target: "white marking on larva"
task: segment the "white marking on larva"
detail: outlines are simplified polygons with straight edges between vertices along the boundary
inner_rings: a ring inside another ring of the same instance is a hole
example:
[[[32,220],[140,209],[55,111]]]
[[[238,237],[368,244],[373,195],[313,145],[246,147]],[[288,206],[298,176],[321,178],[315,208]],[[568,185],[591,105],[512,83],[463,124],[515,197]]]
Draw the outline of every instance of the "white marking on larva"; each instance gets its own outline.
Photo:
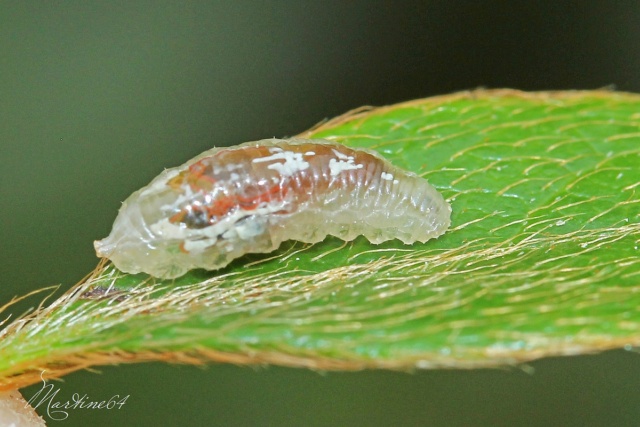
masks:
[[[187,251],[191,253],[195,253],[195,254],[204,252],[208,248],[212,246],[212,245],[216,243],[217,239],[203,239],[201,240],[196,240],[194,241],[190,240],[186,240],[183,244],[183,248]]]
[[[393,180],[393,184],[398,184],[399,182],[399,180],[395,179]]]
[[[284,160],[284,163],[273,163],[266,167],[269,169],[276,170],[281,176],[290,176],[298,172],[305,170],[311,165],[304,160],[302,154],[289,151],[282,151],[269,156],[255,159],[251,162],[256,163],[267,162],[275,160]]]
[[[344,160],[348,160],[349,158],[349,156],[334,149],[332,149],[332,150],[338,159]]]
[[[394,176],[392,175],[394,174],[383,172],[381,174],[381,179],[386,180],[393,180]]]
[[[229,172],[231,172],[235,170],[242,169],[244,166],[241,164],[231,163],[226,166],[226,170]]]
[[[330,173],[331,176],[335,176],[346,170],[352,170],[359,169],[365,166],[361,164],[354,164],[354,157],[348,157],[347,161],[342,160],[330,159],[329,163]]]
[[[150,226],[150,230],[155,234],[163,237],[169,239],[184,239],[188,237],[190,230],[186,226],[174,224],[169,221],[169,219],[165,218],[155,223]]]
[[[200,229],[190,229],[183,225],[171,223],[169,219],[165,218],[151,225],[150,230],[154,233],[164,238],[182,240],[184,249],[190,252],[197,253],[205,250],[216,243],[220,235],[231,244],[235,240],[250,240],[264,232],[267,220],[267,215],[282,210],[287,203],[280,202],[278,203],[263,203],[257,208],[249,211],[238,209],[228,215],[221,221],[208,227]]]
[[[194,199],[195,195],[190,186],[184,186],[183,188],[184,194],[179,194],[173,203],[163,205],[159,208],[164,211],[173,211],[180,208],[184,203],[190,202]]]
[[[214,165],[213,168],[213,174],[216,175],[220,174],[224,171],[231,172],[235,170],[242,169],[244,166],[240,164],[232,163],[222,167],[220,166]]]
[[[240,179],[240,176],[236,173],[231,173],[229,176],[230,179],[235,181]]]
[[[307,151],[309,152],[305,152],[304,155],[307,156],[312,156],[316,154],[316,153],[312,151]]]

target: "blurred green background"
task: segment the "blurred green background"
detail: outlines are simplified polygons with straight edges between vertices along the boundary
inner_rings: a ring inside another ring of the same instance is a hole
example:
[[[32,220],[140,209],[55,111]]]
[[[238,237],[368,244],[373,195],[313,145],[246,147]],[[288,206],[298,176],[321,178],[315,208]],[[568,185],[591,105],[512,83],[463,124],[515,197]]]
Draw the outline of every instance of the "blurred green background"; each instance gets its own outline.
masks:
[[[121,201],[167,167],[179,164],[210,147],[301,132],[319,121],[365,104],[379,105],[482,86],[526,89],[591,89],[613,84],[620,90],[640,92],[640,5],[591,1],[542,5],[532,3],[422,1],[391,2],[359,1],[206,2],[86,1],[0,3],[0,169],[1,223],[0,304],[42,286],[61,284],[66,290],[97,264],[91,241],[107,235]],[[533,374],[516,368],[506,370],[327,373],[272,367],[258,369],[214,364],[204,368],[152,364],[102,368],[102,375],[86,372],[72,374],[59,384],[58,400],[70,399],[74,392],[101,401],[117,394],[131,396],[121,410],[72,410],[64,426],[169,425],[637,425],[640,414],[640,356],[618,350],[594,356],[548,359],[532,363]],[[37,298],[15,306],[15,314],[38,302]],[[22,391],[28,400],[41,386],[36,385]]]

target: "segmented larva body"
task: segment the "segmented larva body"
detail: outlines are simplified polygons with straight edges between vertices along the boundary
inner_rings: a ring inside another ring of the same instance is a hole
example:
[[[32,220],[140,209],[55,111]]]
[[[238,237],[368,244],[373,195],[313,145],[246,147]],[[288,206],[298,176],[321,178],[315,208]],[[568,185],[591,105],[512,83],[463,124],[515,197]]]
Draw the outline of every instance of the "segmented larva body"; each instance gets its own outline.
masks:
[[[271,252],[287,239],[316,243],[331,235],[349,241],[362,234],[374,244],[397,238],[405,243],[423,242],[442,235],[450,224],[451,207],[428,182],[414,174],[395,167],[373,151],[350,148],[327,140],[269,139],[227,148],[213,148],[179,167],[165,170],[147,186],[132,194],[122,205],[109,237],[94,243],[98,256],[109,258],[120,270],[131,273],[144,272],[160,278],[175,278],[194,268],[219,269],[244,254]]]

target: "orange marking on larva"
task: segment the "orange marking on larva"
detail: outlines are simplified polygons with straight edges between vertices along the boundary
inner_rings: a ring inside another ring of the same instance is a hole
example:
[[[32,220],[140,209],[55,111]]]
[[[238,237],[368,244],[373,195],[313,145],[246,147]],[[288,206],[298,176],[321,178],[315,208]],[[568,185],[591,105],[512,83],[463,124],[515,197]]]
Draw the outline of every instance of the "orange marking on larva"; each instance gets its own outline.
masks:
[[[237,203],[234,197],[224,197],[213,202],[212,206],[207,206],[206,210],[211,217],[221,217],[229,213],[237,204]]]
[[[242,208],[246,210],[254,210],[263,203],[268,202],[275,200],[281,201],[287,194],[289,189],[286,187],[282,187],[278,185],[273,185],[267,191],[262,193],[255,197],[237,197],[236,200],[237,204]]]
[[[191,166],[187,169],[168,181],[167,183],[171,188],[180,189],[185,184],[189,185],[193,191],[209,191],[214,187],[216,180],[207,174],[207,166],[201,161]]]
[[[231,196],[227,196],[216,199],[208,206],[195,206],[189,205],[169,218],[170,222],[175,224],[184,223],[188,223],[189,214],[194,212],[199,213],[206,212],[209,223],[227,215],[234,209],[239,208],[248,211],[252,211],[258,208],[261,204],[273,201],[281,201],[288,192],[288,188],[277,185],[273,185],[268,190],[253,197]]]
[[[184,210],[181,211],[175,214],[169,218],[169,221],[173,223],[179,223],[183,221],[186,215],[186,211]]]
[[[202,160],[196,163],[189,168],[190,175],[187,176],[187,182],[191,185],[192,189],[200,189],[208,191],[212,188],[216,181],[212,176],[207,175],[207,167]]]

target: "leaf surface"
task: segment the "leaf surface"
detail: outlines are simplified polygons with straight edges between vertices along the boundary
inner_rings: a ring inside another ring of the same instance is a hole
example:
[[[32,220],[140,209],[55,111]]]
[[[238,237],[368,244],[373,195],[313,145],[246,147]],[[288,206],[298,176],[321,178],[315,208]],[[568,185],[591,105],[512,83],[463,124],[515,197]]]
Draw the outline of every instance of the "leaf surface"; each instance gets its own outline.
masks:
[[[442,238],[410,246],[394,241],[374,246],[362,237],[347,243],[333,237],[313,246],[289,241],[271,255],[247,255],[219,272],[193,271],[175,281],[158,281],[145,275],[125,275],[107,264],[100,265],[93,275],[50,306],[5,327],[0,344],[0,388],[37,382],[44,367],[54,376],[97,364],[159,360],[194,363],[210,360],[239,363],[268,363],[326,369],[463,367],[496,366],[551,355],[587,352],[640,344],[640,95],[600,91],[536,93],[499,90],[466,92],[347,114],[301,135],[333,139],[350,146],[375,149],[397,166],[420,174],[443,193],[453,206],[452,227]]]

